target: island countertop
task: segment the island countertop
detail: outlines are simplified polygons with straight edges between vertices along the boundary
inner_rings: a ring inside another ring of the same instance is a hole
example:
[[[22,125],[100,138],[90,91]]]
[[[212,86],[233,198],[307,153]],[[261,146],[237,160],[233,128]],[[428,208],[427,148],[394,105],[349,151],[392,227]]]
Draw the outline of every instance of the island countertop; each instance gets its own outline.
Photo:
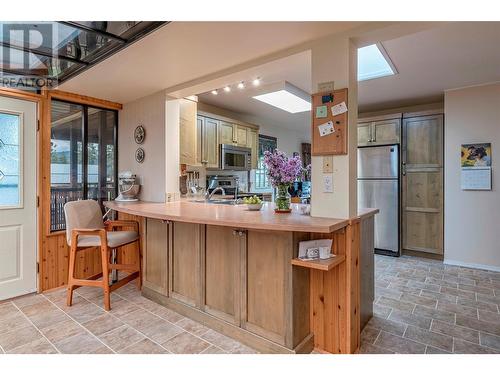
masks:
[[[250,211],[246,209],[246,205],[227,205],[192,202],[187,200],[165,203],[141,202],[122,202],[110,201],[104,202],[105,207],[121,212],[133,215],[164,220],[177,221],[182,222],[236,227],[254,229],[302,232],[331,233],[348,225],[350,219],[322,218],[299,214],[299,204],[292,204],[292,212],[288,214],[278,214],[274,212],[273,203],[264,203],[261,211]],[[379,210],[373,210],[374,215]],[[366,215],[367,211],[362,213]]]

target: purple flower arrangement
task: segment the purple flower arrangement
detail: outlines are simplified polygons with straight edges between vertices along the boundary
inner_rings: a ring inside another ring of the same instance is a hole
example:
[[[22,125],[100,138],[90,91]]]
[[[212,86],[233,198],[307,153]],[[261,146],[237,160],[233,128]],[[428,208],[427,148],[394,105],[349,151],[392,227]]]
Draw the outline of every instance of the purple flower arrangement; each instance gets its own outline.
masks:
[[[268,151],[264,151],[264,162],[267,168],[267,175],[273,187],[278,187],[282,185],[290,185],[300,177],[302,176],[303,172],[302,162],[300,156],[287,157],[285,153],[276,149],[272,152]]]

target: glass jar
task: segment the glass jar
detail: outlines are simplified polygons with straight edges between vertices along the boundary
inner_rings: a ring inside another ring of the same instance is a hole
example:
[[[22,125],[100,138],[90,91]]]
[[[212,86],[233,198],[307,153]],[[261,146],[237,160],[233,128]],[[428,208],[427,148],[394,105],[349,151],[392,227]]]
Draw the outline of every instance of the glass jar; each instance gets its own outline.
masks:
[[[280,213],[284,213],[291,212],[290,203],[291,205],[291,196],[289,192],[288,191],[289,185],[285,184],[281,184],[283,185],[278,185],[277,188],[275,200],[275,212]]]

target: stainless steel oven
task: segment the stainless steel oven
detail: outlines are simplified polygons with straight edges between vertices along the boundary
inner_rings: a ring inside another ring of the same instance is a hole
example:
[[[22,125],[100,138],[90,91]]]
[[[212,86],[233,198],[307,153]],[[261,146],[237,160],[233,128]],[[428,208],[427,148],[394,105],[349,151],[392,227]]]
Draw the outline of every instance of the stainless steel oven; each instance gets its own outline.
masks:
[[[220,144],[220,169],[223,170],[243,171],[251,169],[251,149],[246,147],[242,147],[225,144]]]

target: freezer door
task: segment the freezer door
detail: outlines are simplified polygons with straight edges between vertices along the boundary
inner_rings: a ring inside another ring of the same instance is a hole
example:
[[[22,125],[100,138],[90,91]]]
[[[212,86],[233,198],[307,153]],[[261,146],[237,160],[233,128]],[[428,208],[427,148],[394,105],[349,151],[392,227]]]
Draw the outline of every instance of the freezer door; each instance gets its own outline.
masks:
[[[398,211],[399,209],[398,180],[358,180],[358,208],[377,208],[381,211],[375,217],[375,248],[399,253],[399,242]]]
[[[373,178],[377,179],[386,178],[398,178],[399,160],[399,156],[398,145],[392,145],[390,146],[381,146],[358,148],[358,178]]]

